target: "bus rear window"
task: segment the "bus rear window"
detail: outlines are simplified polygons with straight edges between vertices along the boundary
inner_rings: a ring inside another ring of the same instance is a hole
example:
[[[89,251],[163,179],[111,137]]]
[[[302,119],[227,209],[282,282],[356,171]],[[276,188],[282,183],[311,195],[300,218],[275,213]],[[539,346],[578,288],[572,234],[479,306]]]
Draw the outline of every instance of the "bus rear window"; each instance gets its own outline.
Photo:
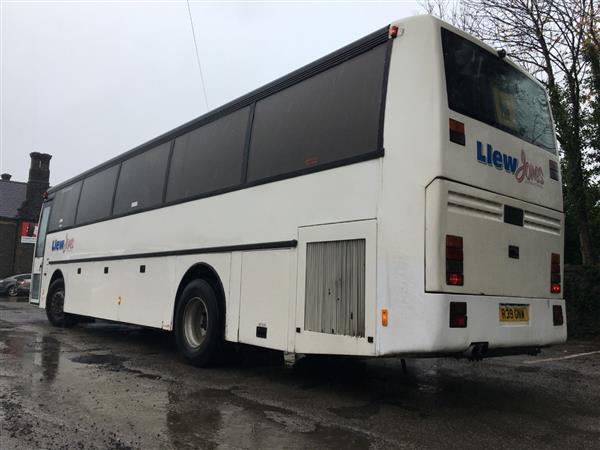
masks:
[[[516,136],[532,144],[543,148],[551,153],[555,153],[555,143],[548,105],[544,89],[520,71],[501,59],[496,55],[442,27],[442,39],[449,109],[486,123]]]

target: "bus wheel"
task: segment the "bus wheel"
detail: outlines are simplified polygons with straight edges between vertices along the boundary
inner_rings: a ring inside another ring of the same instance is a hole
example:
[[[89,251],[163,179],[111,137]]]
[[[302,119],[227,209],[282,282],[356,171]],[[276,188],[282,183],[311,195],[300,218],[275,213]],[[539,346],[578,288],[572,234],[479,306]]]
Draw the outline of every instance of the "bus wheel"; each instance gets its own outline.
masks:
[[[195,366],[202,367],[208,366],[214,363],[223,339],[221,313],[216,293],[209,283],[204,280],[193,280],[185,287],[178,301],[175,316],[175,335],[178,349],[181,355],[190,363]]]
[[[64,282],[61,278],[51,283],[46,300],[46,314],[49,321],[54,327],[73,327],[77,322],[76,317],[70,314],[64,312],[64,303],[65,293]]]

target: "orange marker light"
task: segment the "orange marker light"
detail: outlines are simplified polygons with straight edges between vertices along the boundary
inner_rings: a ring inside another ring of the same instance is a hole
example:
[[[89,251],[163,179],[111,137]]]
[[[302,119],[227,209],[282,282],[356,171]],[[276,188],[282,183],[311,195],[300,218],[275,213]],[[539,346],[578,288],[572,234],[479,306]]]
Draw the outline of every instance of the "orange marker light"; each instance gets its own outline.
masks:
[[[387,327],[388,323],[388,310],[386,309],[382,309],[381,314],[381,318],[382,326]]]

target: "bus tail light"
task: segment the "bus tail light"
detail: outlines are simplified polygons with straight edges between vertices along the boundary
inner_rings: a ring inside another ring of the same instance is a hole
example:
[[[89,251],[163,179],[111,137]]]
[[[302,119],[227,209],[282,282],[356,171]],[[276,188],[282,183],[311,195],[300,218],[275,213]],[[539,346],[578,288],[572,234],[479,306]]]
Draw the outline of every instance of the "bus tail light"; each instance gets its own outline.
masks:
[[[467,328],[467,306],[466,302],[450,302],[450,311],[449,324],[450,328]]]
[[[551,285],[550,287],[551,293],[556,294],[561,293],[561,274],[560,259],[560,255],[552,252],[551,257]]]
[[[553,305],[553,325],[558,326],[563,325],[564,321],[562,306],[560,305]]]
[[[450,141],[460,145],[464,146],[466,141],[464,123],[458,121],[450,118],[449,121],[449,135]]]
[[[463,264],[463,238],[459,236],[446,235],[446,281],[448,285],[461,286],[464,284]]]

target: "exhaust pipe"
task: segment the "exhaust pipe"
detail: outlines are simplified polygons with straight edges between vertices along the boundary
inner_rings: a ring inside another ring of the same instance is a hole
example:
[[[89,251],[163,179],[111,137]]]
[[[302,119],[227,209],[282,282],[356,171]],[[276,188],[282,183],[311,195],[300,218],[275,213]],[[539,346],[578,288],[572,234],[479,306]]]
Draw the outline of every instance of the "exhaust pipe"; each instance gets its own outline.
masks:
[[[488,342],[481,342],[477,343],[472,343],[462,354],[470,361],[478,361],[482,360],[485,356],[487,352],[488,348]]]

